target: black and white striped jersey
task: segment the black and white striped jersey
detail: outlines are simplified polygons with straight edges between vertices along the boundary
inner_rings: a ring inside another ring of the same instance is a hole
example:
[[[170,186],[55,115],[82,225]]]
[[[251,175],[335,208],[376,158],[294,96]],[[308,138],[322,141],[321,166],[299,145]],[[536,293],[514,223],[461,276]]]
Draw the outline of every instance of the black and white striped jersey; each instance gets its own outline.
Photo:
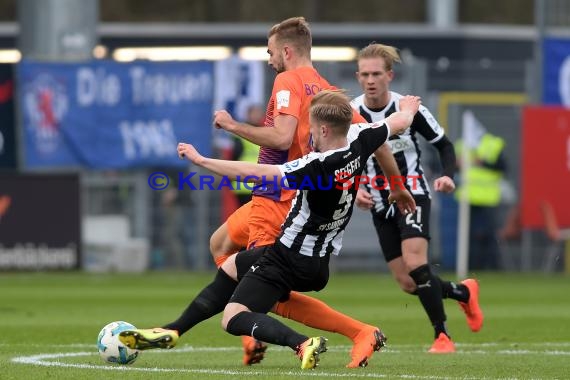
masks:
[[[389,130],[385,123],[376,123],[372,129],[370,124],[353,125],[357,132],[351,132],[348,145],[342,148],[325,152],[312,152],[303,157],[278,166],[282,174],[284,187],[298,189],[290,210],[282,226],[282,231],[278,239],[284,245],[294,251],[307,256],[324,256],[328,254],[338,254],[341,247],[344,230],[351,216],[356,195],[357,188],[354,184],[356,178],[360,177],[369,157],[379,146],[386,142],[389,135]]]
[[[431,145],[437,142],[444,136],[444,130],[425,106],[421,105],[410,127],[403,134],[391,136],[388,142],[393,153],[401,174],[404,178],[406,187],[413,195],[425,195],[430,196],[428,180],[424,176],[424,172],[420,161],[421,153],[415,133],[420,133]],[[376,160],[371,156],[364,170],[370,179],[375,178],[374,183],[365,184],[367,190],[372,196],[375,203],[375,211],[380,212],[388,206],[388,201],[390,179],[385,184],[383,173]],[[400,110],[398,101],[404,96],[391,90],[389,103],[381,110],[371,110],[364,105],[364,95],[358,96],[351,101],[351,105],[369,122],[380,122],[391,114]]]

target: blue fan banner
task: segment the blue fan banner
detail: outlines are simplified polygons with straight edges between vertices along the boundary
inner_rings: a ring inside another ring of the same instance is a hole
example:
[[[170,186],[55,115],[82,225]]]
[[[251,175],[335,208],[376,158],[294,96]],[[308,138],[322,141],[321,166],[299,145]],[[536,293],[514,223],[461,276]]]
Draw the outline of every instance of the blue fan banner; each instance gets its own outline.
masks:
[[[176,145],[179,141],[192,142],[201,153],[210,154],[212,142],[212,111],[214,95],[214,66],[212,62],[151,62],[145,61],[126,63],[107,61],[94,61],[83,63],[38,63],[24,60],[17,67],[19,105],[22,117],[24,156],[23,167],[41,169],[81,167],[99,169],[119,169],[141,167],[183,167],[188,164],[177,157]]]

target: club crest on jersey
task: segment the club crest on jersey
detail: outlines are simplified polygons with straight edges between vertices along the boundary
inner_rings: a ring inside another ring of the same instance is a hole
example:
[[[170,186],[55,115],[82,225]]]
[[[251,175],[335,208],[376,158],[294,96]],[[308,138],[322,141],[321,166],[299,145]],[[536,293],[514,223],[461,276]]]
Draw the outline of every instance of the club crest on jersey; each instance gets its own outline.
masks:
[[[289,107],[290,99],[290,91],[286,90],[281,90],[276,93],[276,98],[277,108],[278,110],[284,107]]]
[[[285,163],[284,165],[286,169],[290,171],[295,170],[295,168],[299,167],[300,164],[299,159],[293,161]]]

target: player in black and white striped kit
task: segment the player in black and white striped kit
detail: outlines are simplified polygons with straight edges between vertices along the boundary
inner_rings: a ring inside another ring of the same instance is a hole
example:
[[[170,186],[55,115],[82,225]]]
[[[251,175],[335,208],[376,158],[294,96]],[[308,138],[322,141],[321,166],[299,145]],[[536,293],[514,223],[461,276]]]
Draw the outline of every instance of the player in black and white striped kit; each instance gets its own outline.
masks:
[[[310,105],[310,129],[315,152],[296,160],[280,165],[268,165],[210,159],[203,157],[189,144],[179,144],[178,153],[197,164],[218,174],[233,177],[254,176],[282,181],[285,186],[297,189],[297,193],[282,228],[281,234],[273,245],[256,248],[233,255],[220,268],[234,279],[241,279],[224,311],[222,322],[224,329],[234,335],[249,335],[261,341],[291,347],[302,361],[301,368],[315,368],[319,354],[326,350],[325,339],[321,337],[310,338],[293,330],[267,314],[280,299],[286,299],[291,291],[319,291],[327,285],[329,275],[328,262],[331,254],[338,254],[342,244],[342,236],[351,216],[358,186],[351,185],[360,175],[369,156],[386,141],[391,133],[400,133],[409,126],[420,104],[419,98],[411,96],[404,97],[401,101],[401,111],[394,114],[381,123],[356,126],[349,139],[347,135],[353,111],[346,96],[340,92],[325,90],[316,95]],[[413,211],[415,204],[408,192],[401,189],[394,189],[392,195],[402,213]]]
[[[446,318],[442,298],[451,298],[457,300],[465,313],[471,331],[479,331],[484,318],[478,304],[478,283],[472,279],[468,279],[459,284],[443,280],[432,272],[428,263],[428,253],[430,206],[430,187],[420,162],[421,154],[417,138],[419,134],[438,150],[444,174],[434,181],[434,190],[449,193],[455,189],[453,178],[456,162],[453,144],[447,139],[442,128],[426,107],[420,106],[409,129],[402,134],[390,136],[389,143],[404,180],[384,179],[382,171],[373,156],[368,161],[364,172],[371,178],[365,189],[360,189],[355,203],[361,208],[371,210],[374,223],[382,250],[389,268],[402,290],[418,296],[434,328],[435,340],[429,352],[434,353],[449,353],[455,351],[454,343],[450,338],[445,324]],[[399,110],[400,94],[389,90],[389,86],[394,74],[392,70],[393,64],[401,61],[396,48],[374,43],[359,51],[357,79],[365,93],[352,100],[351,105],[369,122],[379,122]],[[404,215],[390,205],[388,199],[390,188],[403,183],[413,195],[417,205],[415,213]]]

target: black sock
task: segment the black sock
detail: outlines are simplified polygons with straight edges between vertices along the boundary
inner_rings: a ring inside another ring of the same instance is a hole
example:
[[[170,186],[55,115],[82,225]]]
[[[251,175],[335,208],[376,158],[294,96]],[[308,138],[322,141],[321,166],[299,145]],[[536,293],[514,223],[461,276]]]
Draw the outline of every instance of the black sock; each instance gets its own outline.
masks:
[[[284,346],[288,346],[296,351],[300,345],[309,338],[308,337],[298,333],[279,321],[265,314],[261,313],[242,311],[230,319],[227,326],[227,332],[233,335],[240,336],[244,335],[251,336],[258,340],[269,343]]]
[[[213,282],[208,285],[200,292],[177,320],[166,325],[162,328],[177,330],[179,335],[183,334],[199,323],[223,311],[238,283],[231,278],[220,268],[215,277]]]
[[[468,288],[464,285],[455,283],[451,281],[445,281],[440,278],[438,278],[441,285],[442,295],[443,298],[450,298],[460,302],[467,302],[469,299],[469,292]]]
[[[417,287],[417,294],[435,330],[435,337],[437,338],[442,332],[449,336],[445,324],[446,318],[443,305],[441,285],[440,284],[439,279],[432,275],[431,270],[428,264],[424,264],[409,273]]]

